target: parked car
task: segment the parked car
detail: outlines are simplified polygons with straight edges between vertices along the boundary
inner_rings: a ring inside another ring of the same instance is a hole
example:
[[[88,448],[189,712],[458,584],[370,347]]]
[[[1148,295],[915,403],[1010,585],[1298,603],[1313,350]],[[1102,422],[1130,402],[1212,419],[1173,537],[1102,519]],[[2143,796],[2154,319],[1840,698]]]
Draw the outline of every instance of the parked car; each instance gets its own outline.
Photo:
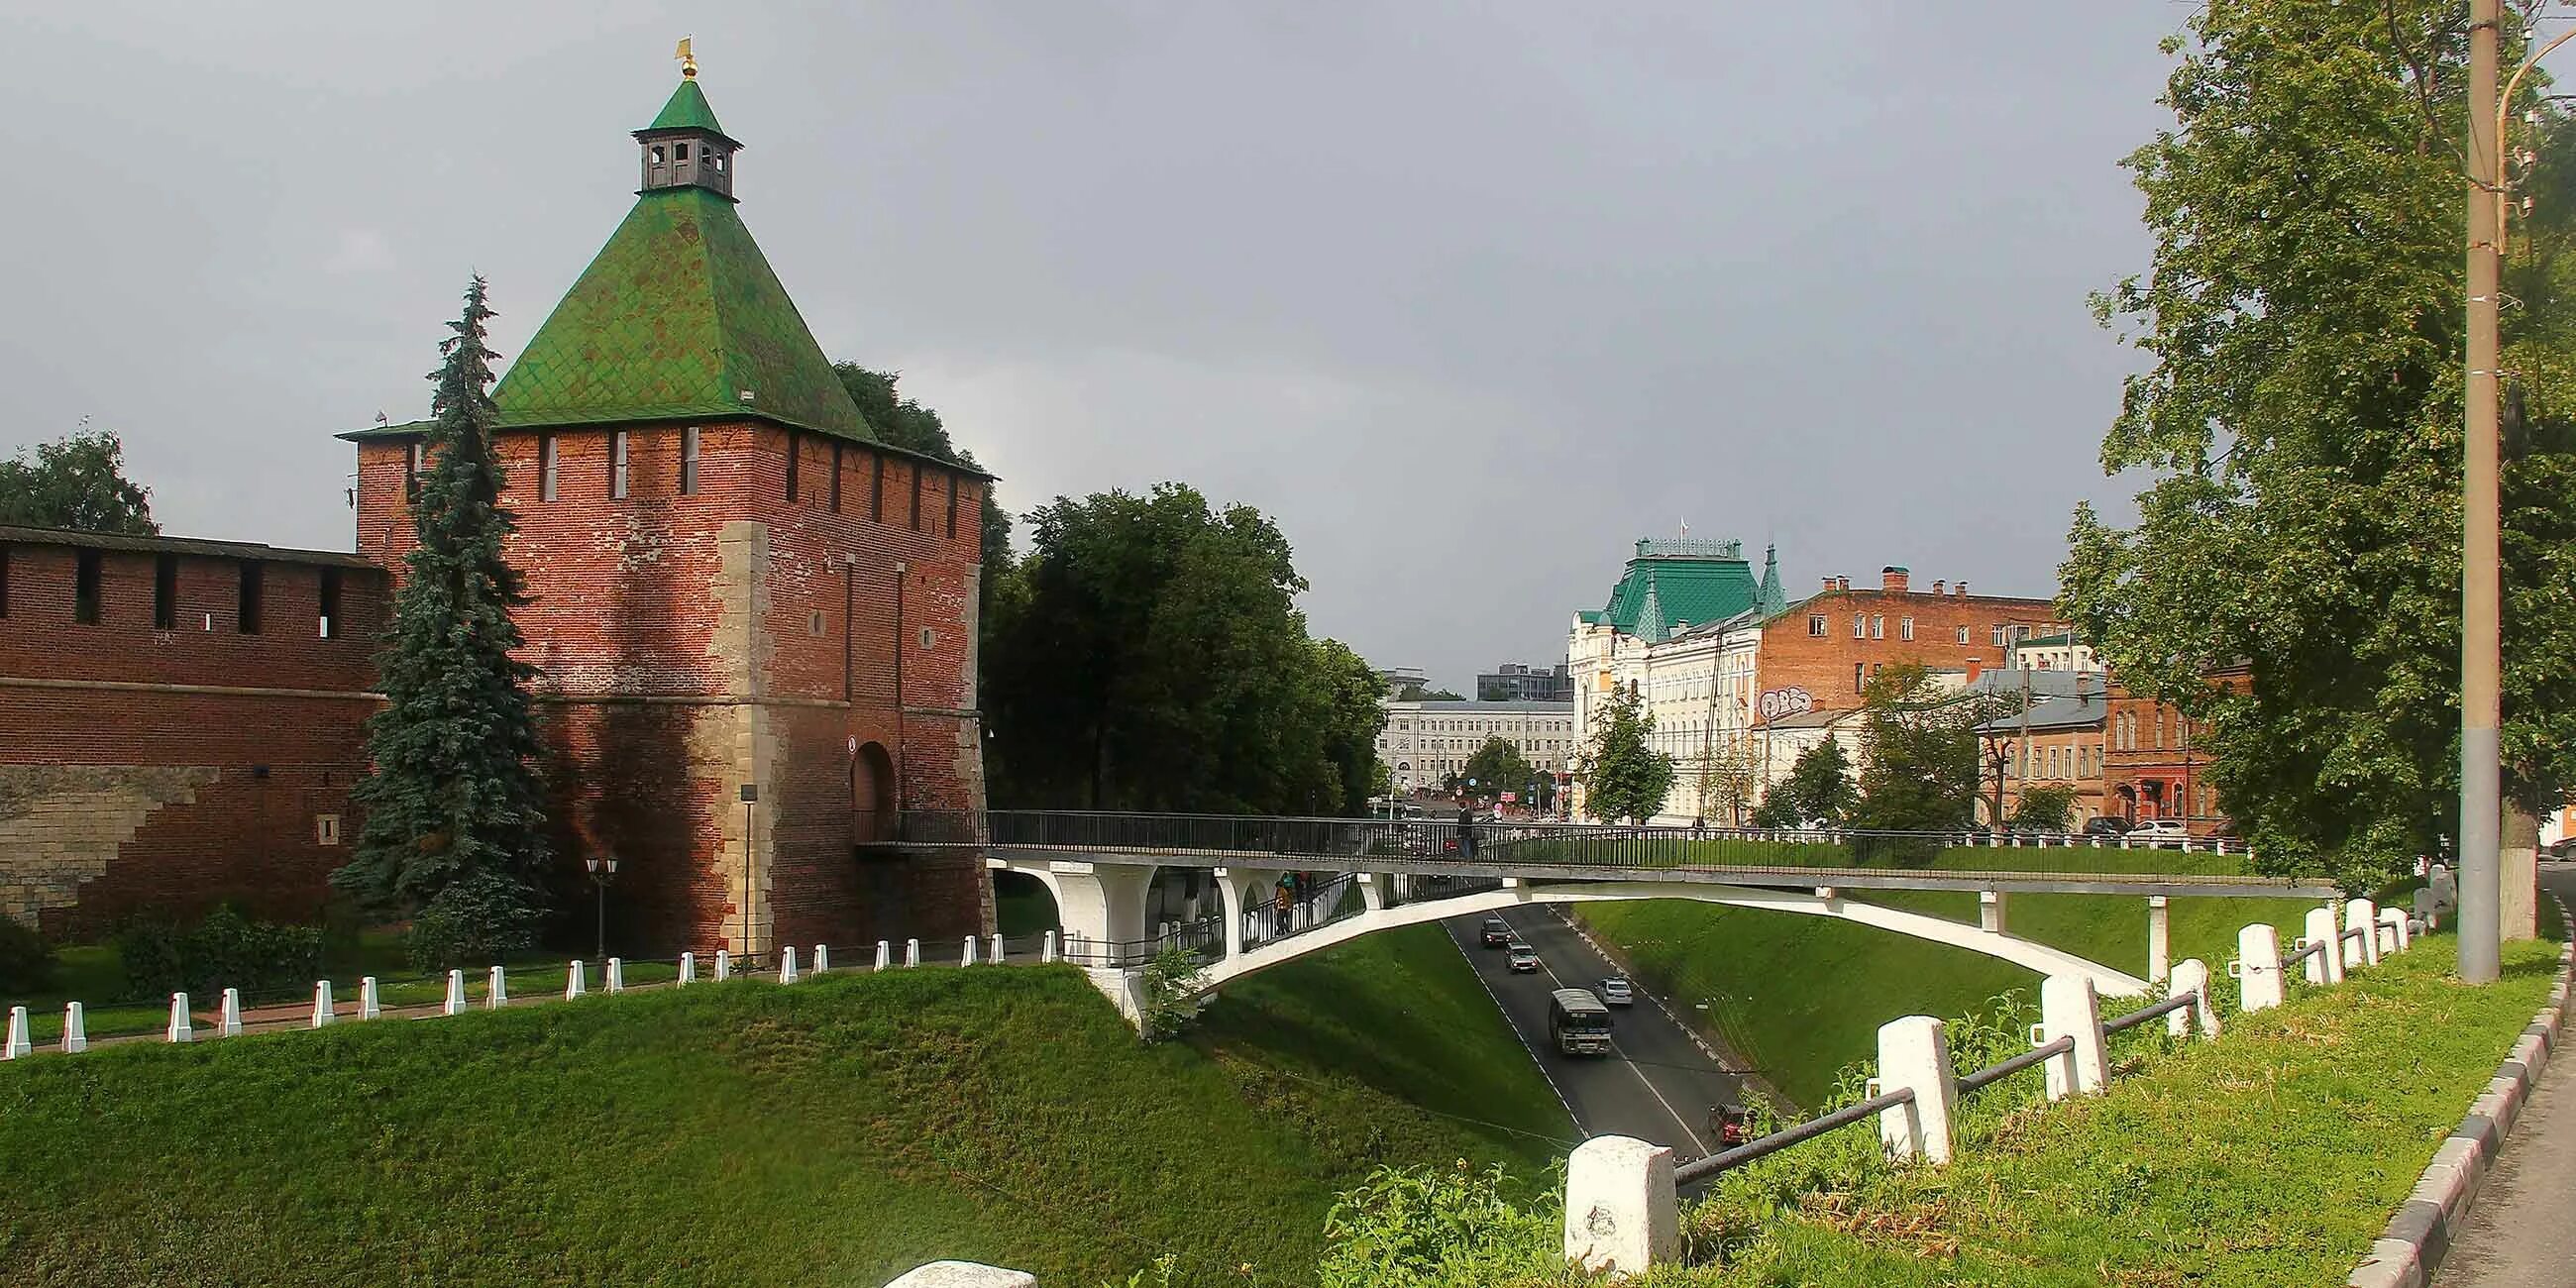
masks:
[[[2131,826],[2126,820],[2116,816],[2105,815],[2086,821],[2081,833],[2086,836],[2118,837],[2131,831]]]
[[[1499,917],[1489,917],[1483,921],[1481,928],[1481,942],[1486,948],[1505,947],[1512,942],[1512,933],[1508,924]]]
[[[1507,966],[1510,971],[1518,973],[1536,973],[1540,967],[1540,958],[1533,947],[1523,942],[1512,942],[1507,949]]]
[[[1623,976],[1612,975],[1601,979],[1595,991],[1605,1005],[1620,1007],[1634,1005],[1634,992],[1630,981]]]
[[[2130,838],[2153,842],[2180,841],[2188,839],[2190,835],[2186,821],[2179,818],[2168,817],[2144,820],[2133,827],[2127,834]]]

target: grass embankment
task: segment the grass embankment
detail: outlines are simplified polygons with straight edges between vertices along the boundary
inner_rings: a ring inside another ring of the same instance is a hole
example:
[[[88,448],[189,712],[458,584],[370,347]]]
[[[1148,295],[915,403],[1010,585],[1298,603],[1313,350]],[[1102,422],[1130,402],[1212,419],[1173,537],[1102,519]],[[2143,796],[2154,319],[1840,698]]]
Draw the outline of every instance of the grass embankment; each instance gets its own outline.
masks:
[[[145,1043],[0,1065],[0,1258],[17,1282],[874,1284],[928,1259],[964,1257],[1024,1268],[1076,1288],[1125,1274],[1172,1250],[1189,1282],[1308,1282],[1333,1194],[1380,1163],[1475,1159],[1524,1167],[1541,1152],[1530,1138],[1420,1111],[1403,1096],[1499,1122],[1538,1119],[1551,1094],[1499,1024],[1465,962],[1392,937],[1282,969],[1212,1008],[1207,1033],[1147,1049],[1070,967],[840,973],[788,987],[742,981],[444,1019],[382,1022],[173,1047]],[[1391,1027],[1380,1043],[1349,1047],[1347,1022],[1404,1008],[1469,1015],[1475,1001],[1489,1041],[1442,1045]]]
[[[1684,1009],[1704,1004],[1725,1043],[1793,1102],[1815,1104],[1847,1063],[1873,1055],[1877,1026],[1904,1014],[1957,1015],[1976,1011],[1997,994],[2037,987],[2037,975],[1990,956],[1839,920],[1674,900],[1584,905],[1578,915],[1627,958],[1638,977]],[[2146,970],[2147,908],[2143,896],[2009,895],[2006,927],[2014,933],[2141,976]],[[2230,873],[2243,871],[2241,857],[2143,850],[1981,847],[1946,850],[1932,866],[1944,869]],[[2308,904],[2290,899],[2180,899],[2169,906],[2172,959],[2200,956],[2217,971],[2234,953],[2236,932],[2245,924],[2268,920],[2294,937]],[[1850,891],[1844,896],[1974,923],[1978,896],[1969,892]]]
[[[2224,1038],[2144,1058],[2144,1070],[2115,1076],[2107,1095],[2049,1106],[1969,1105],[1957,1163],[1942,1171],[1865,1166],[1817,1189],[1794,1150],[1728,1181],[1684,1223],[1702,1236],[1726,1227],[1763,1233],[1737,1249],[1736,1265],[1659,1274],[1653,1282],[1731,1288],[1783,1286],[2013,1284],[2049,1288],[2099,1284],[2324,1285],[2343,1282],[2548,993],[2556,972],[2556,943],[2508,944],[2502,982],[2470,989],[2451,979],[2455,942],[2445,935],[2330,989],[2302,990],[2287,1007],[2257,1016],[2228,1015]],[[1835,1140],[1801,1148],[1868,1156],[1875,1142]],[[2033,1088],[2006,1084],[1990,1093],[2026,1098]]]

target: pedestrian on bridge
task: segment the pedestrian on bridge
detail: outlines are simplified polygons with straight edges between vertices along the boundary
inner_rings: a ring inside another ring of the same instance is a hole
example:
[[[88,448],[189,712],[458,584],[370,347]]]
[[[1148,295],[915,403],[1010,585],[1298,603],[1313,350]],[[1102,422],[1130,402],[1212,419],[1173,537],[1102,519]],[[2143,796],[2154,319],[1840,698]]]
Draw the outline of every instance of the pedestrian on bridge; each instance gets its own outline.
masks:
[[[1471,802],[1462,797],[1458,817],[1461,857],[1471,862],[1475,857],[1476,849],[1476,838],[1474,828],[1474,814]]]

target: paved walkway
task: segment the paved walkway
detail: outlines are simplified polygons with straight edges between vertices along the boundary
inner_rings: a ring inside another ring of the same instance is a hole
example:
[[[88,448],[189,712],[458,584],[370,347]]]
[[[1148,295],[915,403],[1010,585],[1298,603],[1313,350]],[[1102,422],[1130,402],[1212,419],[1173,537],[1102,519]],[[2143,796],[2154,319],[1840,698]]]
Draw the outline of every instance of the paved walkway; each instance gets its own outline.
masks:
[[[2468,1225],[2434,1279],[2435,1288],[2562,1288],[2576,1281],[2576,1051],[2562,1047],[2550,1062],[2476,1198]],[[2543,864],[2541,883],[2576,908],[2576,865]]]

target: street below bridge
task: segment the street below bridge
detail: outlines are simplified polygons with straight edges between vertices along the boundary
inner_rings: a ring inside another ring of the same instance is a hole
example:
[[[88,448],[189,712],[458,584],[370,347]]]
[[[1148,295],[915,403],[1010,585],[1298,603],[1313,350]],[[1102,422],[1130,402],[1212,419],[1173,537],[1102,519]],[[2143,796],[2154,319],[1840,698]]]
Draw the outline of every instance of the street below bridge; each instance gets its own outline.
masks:
[[[1711,1107],[1740,1098],[1740,1079],[1721,1068],[1641,986],[1635,1006],[1613,1009],[1613,1053],[1607,1056],[1568,1056],[1554,1049],[1549,1032],[1549,993],[1558,988],[1591,989],[1615,968],[1552,908],[1515,908],[1498,913],[1540,956],[1541,970],[1526,975],[1509,972],[1503,949],[1482,947],[1480,932],[1485,914],[1448,918],[1442,922],[1573,1115],[1583,1136],[1624,1135],[1672,1146],[1679,1162],[1713,1152],[1708,1123]]]

